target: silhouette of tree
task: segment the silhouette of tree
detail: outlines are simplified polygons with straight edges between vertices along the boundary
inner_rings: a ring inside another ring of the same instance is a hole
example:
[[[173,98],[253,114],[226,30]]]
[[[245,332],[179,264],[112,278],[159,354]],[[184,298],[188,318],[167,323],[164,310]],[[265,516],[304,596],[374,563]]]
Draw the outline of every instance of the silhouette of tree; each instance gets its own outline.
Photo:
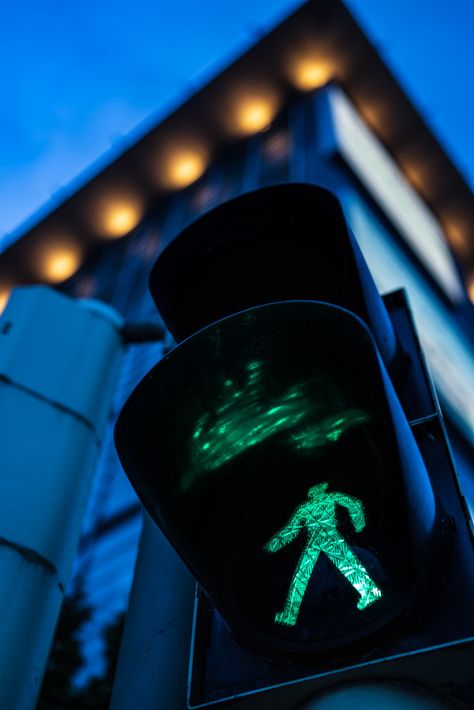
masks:
[[[119,613],[112,622],[104,628],[103,635],[105,646],[105,668],[103,675],[92,677],[85,687],[78,689],[74,687],[73,680],[77,672],[84,666],[85,662],[80,640],[82,625],[91,619],[92,608],[85,603],[84,595],[80,588],[64,599],[45,675],[36,710],[107,710],[109,706],[115,670],[120,644],[125,614]]]

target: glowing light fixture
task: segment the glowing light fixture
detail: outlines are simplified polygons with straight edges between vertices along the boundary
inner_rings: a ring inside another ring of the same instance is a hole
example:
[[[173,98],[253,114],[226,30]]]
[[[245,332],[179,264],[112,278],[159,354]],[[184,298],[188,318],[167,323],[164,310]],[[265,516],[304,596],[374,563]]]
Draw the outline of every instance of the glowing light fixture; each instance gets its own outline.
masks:
[[[0,287],[0,315],[4,310],[9,300],[11,293],[11,289],[7,287]]]
[[[415,189],[421,192],[427,183],[428,177],[422,167],[413,164],[407,163],[409,164],[401,164],[402,170],[408,180]]]
[[[208,166],[209,158],[207,151],[202,147],[193,146],[189,147],[178,147],[171,149],[165,154],[160,162],[160,173],[161,182],[169,189],[181,189],[186,187],[194,182],[202,176]]]
[[[472,303],[474,304],[474,276],[471,276],[471,277],[469,281],[467,289],[468,295]]]
[[[280,103],[276,91],[266,86],[246,86],[235,90],[230,100],[225,107],[225,122],[231,132],[235,135],[244,136],[263,131],[268,128],[275,117]]]
[[[79,267],[82,259],[82,255],[81,250],[77,244],[71,241],[58,241],[45,242],[40,249],[38,257],[39,274],[41,278],[51,283],[59,283],[67,279],[74,274]]]
[[[303,91],[310,91],[322,87],[330,81],[334,72],[332,65],[327,60],[310,57],[305,57],[294,61],[291,68],[291,73],[292,79],[296,87]]]
[[[459,254],[467,256],[469,252],[469,245],[468,230],[461,220],[448,216],[446,219],[442,214],[442,221],[443,229],[450,243]]]
[[[269,92],[263,92],[261,93],[255,93],[239,96],[236,101],[233,113],[234,117],[234,128],[240,135],[250,135],[267,129],[273,120],[278,110],[278,102],[275,96]]]
[[[129,233],[141,221],[143,214],[143,206],[139,199],[134,197],[113,197],[109,198],[104,198],[99,205],[98,216],[99,230],[105,236],[113,239],[122,237]]]

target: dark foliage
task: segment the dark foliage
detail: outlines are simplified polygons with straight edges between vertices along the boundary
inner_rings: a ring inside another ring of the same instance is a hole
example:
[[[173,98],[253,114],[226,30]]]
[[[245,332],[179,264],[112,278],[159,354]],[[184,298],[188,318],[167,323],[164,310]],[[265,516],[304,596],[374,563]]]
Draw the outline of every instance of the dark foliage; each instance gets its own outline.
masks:
[[[114,675],[124,620],[124,614],[119,614],[103,631],[105,647],[105,670],[103,675],[91,678],[87,685],[79,690],[73,687],[72,680],[83,665],[85,660],[82,652],[79,636],[82,625],[90,619],[92,610],[85,602],[80,590],[65,598],[60,616],[38,703],[37,710],[105,710],[109,707]]]

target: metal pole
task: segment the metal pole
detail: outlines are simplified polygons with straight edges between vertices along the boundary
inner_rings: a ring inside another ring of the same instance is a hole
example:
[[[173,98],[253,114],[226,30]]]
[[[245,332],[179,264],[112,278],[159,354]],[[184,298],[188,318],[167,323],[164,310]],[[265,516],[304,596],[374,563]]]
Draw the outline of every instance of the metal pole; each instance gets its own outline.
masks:
[[[128,710],[137,706],[142,710],[184,710],[186,706],[186,697],[190,641],[192,626],[195,580],[150,517],[144,512],[144,522],[135,572],[117,668],[110,710]]]
[[[35,707],[59,611],[75,554],[99,445],[107,421],[112,395],[122,358],[121,317],[114,311],[101,303],[75,301],[47,287],[28,287],[15,290],[0,322],[0,540],[0,707],[10,710],[28,710]]]

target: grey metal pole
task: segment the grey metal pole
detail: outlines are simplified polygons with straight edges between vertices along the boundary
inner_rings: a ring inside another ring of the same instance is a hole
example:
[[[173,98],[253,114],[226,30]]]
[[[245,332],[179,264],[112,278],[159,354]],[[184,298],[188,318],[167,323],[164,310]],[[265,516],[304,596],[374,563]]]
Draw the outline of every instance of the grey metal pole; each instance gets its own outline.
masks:
[[[15,290],[0,321],[0,520],[0,708],[11,710],[29,710],[35,707],[60,607],[76,550],[98,449],[108,416],[112,395],[122,358],[121,317],[114,311],[101,303],[75,301],[47,287],[28,287]]]
[[[449,710],[449,705],[444,703],[443,700],[419,689],[406,686],[401,686],[376,682],[350,685],[332,689],[308,701],[300,707],[300,710],[378,710],[437,710]]]
[[[144,520],[135,572],[116,673],[110,710],[128,710],[137,706],[142,710],[185,710],[186,704],[189,653],[193,613],[195,580],[148,514],[144,513]]]

